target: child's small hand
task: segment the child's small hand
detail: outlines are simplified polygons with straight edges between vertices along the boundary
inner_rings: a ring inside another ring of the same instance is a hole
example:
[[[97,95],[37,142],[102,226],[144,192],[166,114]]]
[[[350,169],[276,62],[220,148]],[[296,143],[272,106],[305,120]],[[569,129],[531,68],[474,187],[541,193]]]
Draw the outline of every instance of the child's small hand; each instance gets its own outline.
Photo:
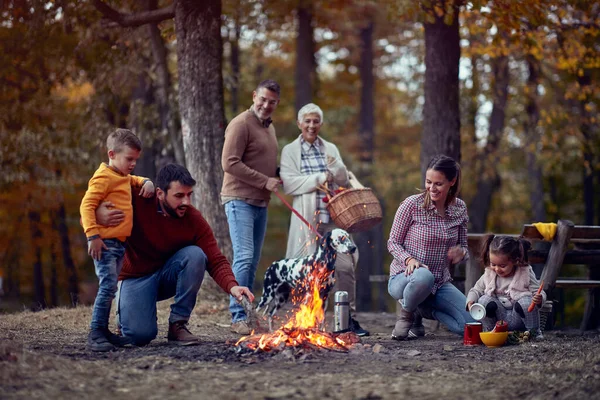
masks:
[[[145,182],[140,191],[140,196],[147,198],[154,196],[155,192],[154,184],[150,181],[149,180]]]
[[[470,311],[471,308],[474,303],[474,301],[470,301],[468,302],[467,302],[466,306],[466,310],[469,311]]]
[[[538,305],[541,305],[542,303],[543,298],[541,294],[536,294],[538,293],[534,294],[532,298],[532,302]]]
[[[88,254],[95,260],[100,260],[101,258],[102,253],[102,249],[104,249],[108,250],[107,246],[104,243],[101,238],[97,238],[92,240],[88,241]]]

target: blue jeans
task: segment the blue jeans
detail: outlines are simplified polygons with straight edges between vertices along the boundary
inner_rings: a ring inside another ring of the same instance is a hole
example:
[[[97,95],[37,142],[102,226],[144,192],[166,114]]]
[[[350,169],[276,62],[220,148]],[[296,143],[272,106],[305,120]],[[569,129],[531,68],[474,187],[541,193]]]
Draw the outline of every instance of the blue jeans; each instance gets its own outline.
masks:
[[[391,296],[397,300],[402,300],[401,304],[406,311],[413,312],[419,309],[426,316],[430,315],[435,319],[441,322],[452,332],[461,335],[464,333],[464,326],[466,322],[475,322],[466,310],[466,299],[465,295],[449,282],[444,283],[433,295],[431,292],[434,282],[433,274],[427,268],[418,268],[411,275],[405,276],[403,272],[390,278],[388,285],[388,291]]]
[[[122,241],[116,239],[102,239],[107,249],[102,250],[101,260],[94,260],[95,270],[97,276],[99,280],[99,286],[94,305],[90,327],[92,330],[107,329],[109,320],[111,306],[117,290],[117,279],[122,267],[125,252],[125,248]]]
[[[267,222],[267,208],[250,205],[240,200],[234,200],[226,203],[225,207],[233,249],[233,257],[234,259],[232,269],[237,282],[240,286],[244,286],[252,290],[255,278],[256,271],[260,257],[265,235]],[[246,320],[246,315],[244,309],[233,296],[230,296],[230,304],[229,309],[232,315],[232,323]]]
[[[196,298],[202,282],[207,264],[207,257],[201,248],[193,245],[180,249],[166,262],[164,266],[153,274],[137,278],[126,279],[120,282],[118,294],[118,319],[122,334],[133,339],[134,344],[141,346],[147,344],[156,337],[158,331],[156,302],[174,297],[169,318],[169,324],[179,321],[188,321],[196,302]]]

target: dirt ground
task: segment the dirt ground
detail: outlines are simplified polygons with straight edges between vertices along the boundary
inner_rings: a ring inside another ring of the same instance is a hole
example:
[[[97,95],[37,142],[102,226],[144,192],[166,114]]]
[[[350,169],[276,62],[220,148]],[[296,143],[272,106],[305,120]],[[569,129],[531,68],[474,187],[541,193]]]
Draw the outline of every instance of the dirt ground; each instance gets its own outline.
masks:
[[[84,350],[91,308],[54,309],[36,313],[28,312],[0,316],[0,399],[164,399],[177,398],[200,399],[392,399],[405,398],[426,399],[479,397],[489,399],[525,398],[530,399],[585,399],[600,398],[600,336],[597,332],[580,335],[578,331],[554,331],[546,333],[546,341],[499,348],[465,347],[460,337],[439,329],[417,340],[401,342],[391,341],[390,335],[395,319],[394,314],[358,313],[358,320],[373,333],[347,353],[328,351],[309,351],[299,354],[284,352],[277,354],[237,354],[233,345],[237,338],[227,327],[229,320],[226,302],[215,297],[199,300],[189,328],[203,339],[203,345],[184,348],[168,345],[166,338],[168,303],[161,304],[159,314],[159,337],[147,347],[122,349],[108,353],[97,354]]]

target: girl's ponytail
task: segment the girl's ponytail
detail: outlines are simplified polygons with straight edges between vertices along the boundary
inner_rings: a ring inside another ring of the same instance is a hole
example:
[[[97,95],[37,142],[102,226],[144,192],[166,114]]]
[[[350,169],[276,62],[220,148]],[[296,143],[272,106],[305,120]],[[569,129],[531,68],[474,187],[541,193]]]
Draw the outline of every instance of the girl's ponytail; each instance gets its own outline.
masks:
[[[495,235],[493,234],[487,234],[483,239],[480,250],[480,257],[482,264],[484,268],[488,267],[490,263],[489,255],[489,251],[491,243],[495,237]]]

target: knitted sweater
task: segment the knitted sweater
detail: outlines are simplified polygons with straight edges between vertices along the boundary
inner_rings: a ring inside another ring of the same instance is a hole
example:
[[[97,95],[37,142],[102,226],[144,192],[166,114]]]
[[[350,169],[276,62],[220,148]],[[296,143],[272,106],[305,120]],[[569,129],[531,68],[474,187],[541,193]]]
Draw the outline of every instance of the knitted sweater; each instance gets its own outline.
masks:
[[[283,148],[281,158],[281,168],[280,173],[285,194],[293,195],[293,206],[312,226],[316,227],[316,187],[326,181],[326,173],[322,172],[309,175],[301,174],[301,149],[300,136],[297,139]],[[316,236],[297,216],[292,213],[287,246],[286,258],[295,258],[305,256],[312,253],[316,250]],[[341,186],[348,186],[348,172],[335,145],[319,137],[323,143],[327,154],[335,158],[334,162],[327,165],[328,170],[333,174],[335,182]]]
[[[476,302],[482,295],[486,294],[493,297],[504,296],[508,296],[513,303],[523,297],[533,295],[540,286],[530,265],[515,268],[515,272],[512,276],[504,278],[499,276],[490,268],[486,268],[484,273],[467,295],[467,302],[472,301]],[[546,293],[542,290],[541,294],[543,299],[542,304],[546,301]]]
[[[124,175],[109,166],[105,163],[102,163],[89,181],[88,188],[84,196],[80,207],[81,221],[85,233],[88,238],[94,236],[98,235],[102,238],[116,238],[123,241],[130,235],[132,228],[133,215],[132,202],[132,187],[139,189],[142,187],[147,178],[130,175]],[[95,212],[99,204],[104,201],[109,201],[113,203],[116,208],[124,212],[125,218],[123,222],[117,226],[113,227],[106,227],[97,224],[96,219]]]
[[[266,201],[270,201],[270,191],[265,188],[268,178],[276,176],[278,147],[275,129],[271,124],[267,129],[261,123],[252,110],[248,110],[235,117],[227,126],[222,156],[222,167],[225,173],[221,192],[221,196],[243,198]]]
[[[207,256],[207,271],[219,286],[228,293],[233,286],[238,286],[234,276],[229,262],[219,249],[212,230],[199,211],[190,206],[183,218],[176,218],[168,216],[158,211],[160,207],[156,198],[144,198],[134,193],[133,198],[134,215],[133,220],[133,229],[126,243],[126,252],[122,270],[119,276],[120,280],[145,276],[155,272],[163,266],[171,256],[184,247],[195,245],[201,248]]]

